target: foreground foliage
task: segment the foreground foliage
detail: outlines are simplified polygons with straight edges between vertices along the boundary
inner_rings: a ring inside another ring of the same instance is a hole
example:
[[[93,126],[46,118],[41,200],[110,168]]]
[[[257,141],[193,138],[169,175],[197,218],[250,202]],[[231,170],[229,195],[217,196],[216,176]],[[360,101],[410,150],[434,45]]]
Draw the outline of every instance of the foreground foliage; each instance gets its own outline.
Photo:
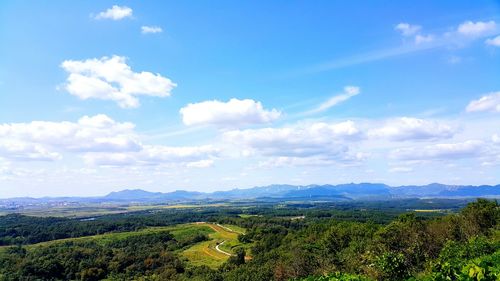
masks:
[[[208,239],[206,233],[184,232],[183,240],[167,231],[142,234],[100,241],[95,239],[69,241],[38,246],[12,246],[0,249],[0,280],[225,280],[352,280],[500,280],[500,209],[497,202],[480,199],[469,204],[458,213],[434,218],[422,218],[413,213],[404,214],[385,224],[363,220],[341,220],[327,216],[286,217],[286,209],[279,211],[281,217],[260,215],[243,217],[229,212],[204,214],[196,213],[191,217],[208,219],[223,224],[234,224],[246,229],[245,234],[238,235],[239,246],[230,250],[236,254],[216,269],[205,266],[195,266],[182,256],[182,251]],[[11,238],[27,244],[24,236],[10,235]],[[134,224],[140,220],[140,216],[134,215],[129,217]],[[4,227],[5,234],[20,230]],[[36,229],[35,225],[27,224],[20,228]],[[298,215],[297,210],[290,210],[289,215]],[[156,217],[154,221],[161,225],[162,218]],[[146,222],[154,220],[143,215]],[[128,222],[123,217],[116,221]],[[320,214],[329,211],[315,210]]]

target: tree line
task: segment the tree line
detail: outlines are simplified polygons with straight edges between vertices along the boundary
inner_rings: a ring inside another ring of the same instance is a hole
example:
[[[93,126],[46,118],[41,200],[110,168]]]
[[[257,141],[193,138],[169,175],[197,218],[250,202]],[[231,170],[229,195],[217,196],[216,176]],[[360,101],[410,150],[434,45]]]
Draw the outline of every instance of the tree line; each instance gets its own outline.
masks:
[[[241,242],[253,244],[249,252],[234,248],[235,255],[216,270],[205,266],[193,267],[179,254],[181,250],[209,238],[195,233],[178,242],[169,232],[143,234],[104,242],[90,240],[48,244],[43,246],[25,246],[21,243],[0,250],[0,280],[226,280],[302,280],[306,281],[339,280],[500,280],[500,207],[496,201],[479,199],[464,207],[460,212],[438,217],[420,217],[413,213],[401,214],[386,224],[367,219],[338,219],[327,210],[291,210],[288,215],[306,214],[304,219],[292,219],[281,209],[274,215],[265,215],[263,211],[259,216],[239,217],[240,212],[234,210],[174,211],[150,215],[142,213],[108,217],[108,223],[126,222],[135,227],[140,227],[203,220],[233,224],[246,228],[246,233],[237,237]],[[23,220],[40,219],[27,217],[6,226],[0,222],[4,233],[11,233],[15,224],[18,232],[23,228],[29,236],[31,227],[19,226]],[[249,255],[252,259],[245,259],[245,255]]]

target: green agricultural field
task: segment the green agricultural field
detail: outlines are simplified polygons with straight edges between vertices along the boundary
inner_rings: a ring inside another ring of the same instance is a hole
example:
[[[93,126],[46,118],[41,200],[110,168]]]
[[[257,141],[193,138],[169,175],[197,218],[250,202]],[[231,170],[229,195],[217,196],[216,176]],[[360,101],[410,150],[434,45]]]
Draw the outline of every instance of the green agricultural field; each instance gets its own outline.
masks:
[[[120,214],[141,211],[171,210],[182,209],[195,209],[210,208],[229,207],[234,205],[229,202],[225,203],[220,203],[192,204],[183,203],[165,204],[133,204],[129,205],[125,204],[106,203],[102,204],[88,204],[71,206],[42,206],[23,209],[13,211],[9,210],[0,209],[0,216],[1,216],[13,213],[17,213],[29,216],[42,217],[82,218],[103,216],[104,215]]]
[[[209,235],[210,240],[199,243],[183,251],[181,255],[188,259],[190,264],[197,266],[205,265],[212,268],[216,268],[226,261],[230,256],[227,254],[232,254],[235,247],[244,247],[248,254],[250,245],[246,245],[239,242],[237,238],[240,233],[244,233],[245,229],[231,225],[220,225],[209,223],[196,223],[194,224],[189,224],[190,227],[199,228],[209,228],[213,231]],[[175,235],[174,232],[171,233]]]
[[[164,205],[160,204],[156,205],[135,205],[129,206],[128,205],[127,210],[132,211],[151,210],[158,209],[187,209],[198,208],[219,207],[230,206],[230,204],[228,203],[214,203],[212,204],[178,204]]]

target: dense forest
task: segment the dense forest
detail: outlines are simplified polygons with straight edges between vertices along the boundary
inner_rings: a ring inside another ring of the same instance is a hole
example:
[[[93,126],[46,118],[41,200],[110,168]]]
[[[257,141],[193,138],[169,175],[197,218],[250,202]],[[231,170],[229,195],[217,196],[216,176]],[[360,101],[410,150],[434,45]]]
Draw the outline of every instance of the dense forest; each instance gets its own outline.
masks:
[[[219,208],[180,210],[166,210],[102,216],[93,220],[82,220],[59,218],[43,218],[14,215],[0,217],[0,265],[0,280],[261,280],[500,280],[500,207],[496,201],[478,199],[457,212],[439,215],[404,212],[404,208],[394,211],[363,207],[358,209],[305,208],[301,206],[278,208],[265,207],[246,210],[243,216],[241,209]],[[238,236],[238,241],[250,247],[234,249],[234,255],[218,268],[191,265],[179,254],[181,250],[208,239],[206,233],[196,232],[175,236],[168,231],[150,232],[104,240],[90,239],[83,240],[73,239],[30,245],[38,242],[112,232],[135,231],[153,226],[163,226],[198,221],[211,221],[215,223],[236,225],[247,230]]]

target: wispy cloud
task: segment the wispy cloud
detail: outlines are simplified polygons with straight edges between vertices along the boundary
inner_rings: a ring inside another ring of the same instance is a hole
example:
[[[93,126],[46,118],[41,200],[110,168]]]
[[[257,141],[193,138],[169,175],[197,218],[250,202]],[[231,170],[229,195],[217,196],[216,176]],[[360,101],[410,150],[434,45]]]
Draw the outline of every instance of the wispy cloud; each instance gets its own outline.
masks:
[[[481,97],[480,99],[471,101],[467,106],[466,109],[467,112],[500,112],[500,90],[499,92],[495,92],[489,93]]]
[[[377,50],[350,56],[313,65],[291,71],[282,76],[287,77],[292,77],[323,72],[358,65],[406,55],[417,52],[432,49],[439,46],[426,44],[416,45],[411,44],[388,49]]]
[[[163,32],[162,28],[157,26],[142,26],[141,29],[141,33],[146,34],[150,34],[159,33]]]
[[[302,113],[305,115],[310,115],[318,113],[323,112],[351,98],[359,94],[360,92],[360,88],[356,86],[345,86],[344,89],[343,93],[334,96],[325,101],[315,108],[309,111]]]
[[[454,27],[450,32],[435,34],[428,33],[422,34],[422,27],[418,25],[412,25],[405,23],[400,23],[394,28],[405,37],[414,36],[414,40],[410,41],[406,41],[400,46],[366,52],[321,63],[316,64],[287,72],[283,77],[292,77],[323,72],[377,61],[394,58],[414,53],[426,51],[439,48],[458,47],[464,47],[475,40],[496,35],[500,32],[495,21],[481,22],[466,21]],[[494,43],[494,41],[488,41],[490,43]]]
[[[415,36],[415,43],[418,44],[429,43],[433,41],[434,40],[434,36],[432,35],[421,35],[419,34]]]
[[[485,42],[486,44],[491,46],[500,47],[500,35],[493,38],[487,39]]]
[[[402,35],[406,36],[410,36],[415,34],[419,32],[421,30],[421,26],[417,25],[413,25],[406,23],[399,23],[399,24],[395,26],[395,30],[396,30],[402,33]]]

